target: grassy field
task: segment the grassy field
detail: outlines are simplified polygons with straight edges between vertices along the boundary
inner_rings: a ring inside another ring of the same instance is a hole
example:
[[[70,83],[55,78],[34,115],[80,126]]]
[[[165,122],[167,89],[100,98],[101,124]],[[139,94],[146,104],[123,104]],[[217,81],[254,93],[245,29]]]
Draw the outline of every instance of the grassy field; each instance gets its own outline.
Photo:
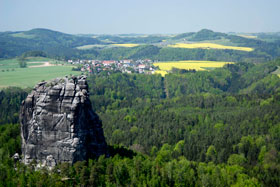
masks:
[[[62,64],[66,62],[54,60],[49,58],[41,57],[31,57],[26,59],[27,65],[27,66],[31,66],[43,64],[44,62],[48,62],[52,64],[56,64],[56,61],[58,64]],[[3,71],[9,70],[9,71],[16,68],[19,68],[19,63],[17,59],[15,58],[11,59],[0,60],[0,71],[5,70]]]
[[[128,44],[112,44],[113,46],[124,47],[135,47],[140,45],[138,44],[130,44],[126,43]]]
[[[73,75],[78,75],[81,73],[77,71],[72,71],[72,67],[70,66],[52,66],[50,67],[26,68],[17,68],[13,71],[6,71],[4,72],[0,71],[0,89],[11,86],[16,86],[24,88],[27,87],[32,87],[36,85],[39,82],[43,80],[49,80],[53,79],[57,77],[61,77],[72,74]]]
[[[254,50],[253,48],[245,47],[228,46],[224,45],[217,44],[211,43],[189,43],[191,44],[183,43],[179,43],[172,45],[168,45],[168,47],[179,48],[187,48],[191,49],[195,48],[212,49],[223,49],[238,50],[245,51],[249,52]]]
[[[62,77],[66,75],[77,75],[81,73],[77,71],[72,71],[72,66],[65,65],[60,65],[66,62],[58,61],[46,58],[38,57],[35,58],[31,58],[27,59],[27,68],[19,68],[19,65],[17,59],[9,59],[0,61],[0,89],[11,86],[16,86],[24,88],[27,87],[32,87],[39,82],[43,80],[49,80],[53,79],[57,77]],[[55,65],[47,67],[38,67],[28,68],[28,67],[45,64],[47,62],[54,64],[58,62],[59,65],[55,66]]]
[[[22,33],[14,33],[16,34],[11,34],[11,36],[16,37],[24,38],[31,39],[35,37],[34,35],[29,35]]]
[[[208,61],[172,61],[170,62],[162,62],[154,63],[154,66],[159,66],[160,70],[157,70],[156,73],[160,73],[163,76],[174,67],[174,68],[185,69],[194,69],[198,71],[203,71],[212,69],[220,67],[223,67],[225,64],[232,63],[234,62],[226,62]]]
[[[9,69],[10,67],[10,69],[15,68],[19,68],[19,64],[17,59],[15,58],[13,59],[9,59],[1,60],[0,63],[0,71],[3,70]]]

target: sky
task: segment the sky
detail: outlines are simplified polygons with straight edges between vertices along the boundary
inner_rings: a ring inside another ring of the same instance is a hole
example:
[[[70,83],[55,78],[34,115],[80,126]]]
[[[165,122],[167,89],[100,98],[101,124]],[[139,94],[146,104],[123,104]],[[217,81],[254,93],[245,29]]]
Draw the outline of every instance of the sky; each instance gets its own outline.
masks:
[[[188,32],[195,32],[205,28],[220,32],[244,32],[248,33],[259,32],[280,32],[280,0],[0,0],[0,31],[23,31],[35,28],[44,28],[72,34],[126,34],[130,33],[153,34],[173,34]]]

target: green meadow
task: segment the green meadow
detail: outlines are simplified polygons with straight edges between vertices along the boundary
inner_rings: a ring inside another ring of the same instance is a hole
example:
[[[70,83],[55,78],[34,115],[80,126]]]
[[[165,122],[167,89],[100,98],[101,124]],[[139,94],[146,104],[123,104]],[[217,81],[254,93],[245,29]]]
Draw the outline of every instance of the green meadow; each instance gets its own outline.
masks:
[[[39,65],[45,63],[43,62],[48,62],[52,64],[62,64],[67,62],[65,62],[56,60],[48,58],[42,57],[27,57],[26,60],[27,66]],[[14,68],[19,68],[19,62],[17,58],[11,58],[13,59],[8,59],[0,60],[0,71],[9,69],[10,70]],[[37,63],[34,63],[35,62]]]
[[[82,74],[78,71],[72,71],[73,66],[63,65],[55,65],[47,67],[40,67],[28,68],[30,67],[24,68],[19,68],[18,61],[15,59],[10,59],[8,60],[4,60],[0,61],[0,89],[11,86],[15,86],[24,88],[29,87],[33,87],[39,82],[43,80],[49,80],[53,79],[57,77],[62,77],[68,75],[77,75]],[[34,59],[29,59],[27,63],[27,66],[31,66],[43,64],[47,61],[51,63],[55,62],[54,61],[50,59],[42,58],[32,58]],[[32,62],[37,62],[35,63],[30,63]]]

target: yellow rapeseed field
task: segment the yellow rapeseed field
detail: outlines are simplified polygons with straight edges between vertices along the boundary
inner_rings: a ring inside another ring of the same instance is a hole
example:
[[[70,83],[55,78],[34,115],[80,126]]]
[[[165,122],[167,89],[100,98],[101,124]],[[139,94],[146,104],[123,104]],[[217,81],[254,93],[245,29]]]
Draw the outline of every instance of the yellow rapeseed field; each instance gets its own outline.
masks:
[[[237,35],[245,38],[253,39],[257,38],[257,36],[247,35]]]
[[[135,47],[140,45],[138,44],[126,43],[128,44],[113,44],[111,45],[122,47]]]
[[[216,49],[225,49],[238,50],[245,51],[249,52],[255,50],[252,48],[247,47],[243,47],[227,46],[218,44],[210,43],[188,43],[190,44],[186,43],[179,43],[172,45],[168,45],[168,47],[179,48],[188,48],[193,49],[191,48],[196,48],[211,49],[209,48]]]
[[[163,76],[174,67],[174,68],[185,69],[194,69],[198,71],[203,71],[207,70],[203,68],[215,68],[222,67],[226,64],[234,63],[232,62],[226,62],[208,61],[171,61],[169,62],[162,62],[154,63],[154,66],[159,66],[159,69],[161,70],[157,70],[155,73],[159,73]]]

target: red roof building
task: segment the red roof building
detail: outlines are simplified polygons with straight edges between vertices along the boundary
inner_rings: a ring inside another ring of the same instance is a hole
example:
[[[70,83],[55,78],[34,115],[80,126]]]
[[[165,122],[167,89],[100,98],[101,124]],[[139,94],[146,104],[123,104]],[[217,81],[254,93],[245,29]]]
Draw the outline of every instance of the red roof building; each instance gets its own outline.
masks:
[[[103,61],[103,65],[106,66],[112,65],[116,63],[116,61]]]

